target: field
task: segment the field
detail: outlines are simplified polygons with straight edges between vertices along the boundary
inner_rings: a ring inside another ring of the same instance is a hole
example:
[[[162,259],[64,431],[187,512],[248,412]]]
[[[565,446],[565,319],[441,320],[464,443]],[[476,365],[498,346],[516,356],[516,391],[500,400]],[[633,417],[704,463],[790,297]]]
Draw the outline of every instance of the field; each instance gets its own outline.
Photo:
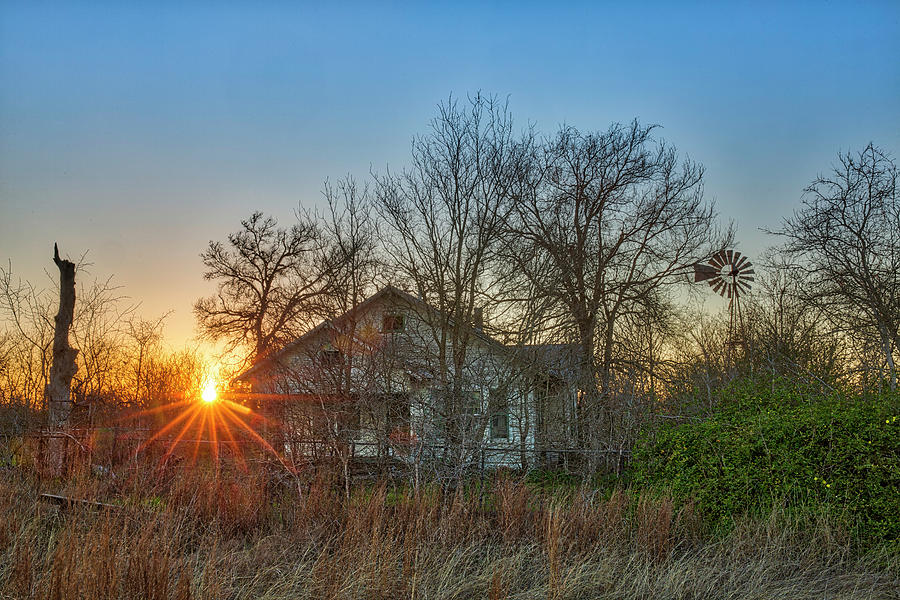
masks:
[[[900,599],[900,67],[900,0],[868,2],[247,2],[0,2],[0,600],[61,600]]]
[[[0,482],[0,598],[95,599],[332,598],[337,599],[442,598],[900,598],[900,556],[885,548],[859,552],[837,520],[776,508],[764,517],[736,518],[730,528],[709,528],[692,503],[621,487],[598,488],[537,485],[507,473],[454,491],[426,485],[417,492],[385,482],[358,486],[347,500],[341,486],[324,476],[297,481],[260,466],[215,472],[207,466],[161,469],[152,464],[132,465],[120,472],[84,473],[62,480],[41,480],[22,466],[7,466]],[[107,508],[83,504],[55,506],[38,498],[43,491],[110,504]]]

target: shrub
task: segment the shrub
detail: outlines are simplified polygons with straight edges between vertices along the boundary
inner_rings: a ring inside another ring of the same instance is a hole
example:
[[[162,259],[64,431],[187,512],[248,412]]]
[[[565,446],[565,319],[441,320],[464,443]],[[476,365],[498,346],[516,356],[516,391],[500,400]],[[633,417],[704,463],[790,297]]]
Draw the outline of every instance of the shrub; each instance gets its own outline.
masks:
[[[724,525],[743,513],[764,513],[780,502],[791,510],[822,511],[843,517],[858,541],[865,545],[883,541],[895,546],[900,540],[900,394],[889,394],[868,398],[838,395],[815,399],[787,389],[734,388],[732,402],[706,421],[667,427],[643,438],[636,448],[632,475],[636,484],[670,490],[677,498],[694,498],[700,511],[713,523]]]

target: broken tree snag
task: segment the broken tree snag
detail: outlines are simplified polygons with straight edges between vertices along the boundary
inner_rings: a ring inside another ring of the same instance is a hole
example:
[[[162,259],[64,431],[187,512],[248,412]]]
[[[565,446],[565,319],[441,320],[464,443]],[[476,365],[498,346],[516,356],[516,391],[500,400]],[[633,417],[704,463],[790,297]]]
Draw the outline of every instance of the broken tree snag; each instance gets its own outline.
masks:
[[[54,244],[54,262],[60,271],[60,297],[59,310],[55,320],[55,330],[53,346],[52,362],[48,387],[49,413],[49,424],[51,428],[67,426],[72,408],[71,394],[71,382],[77,370],[76,359],[78,351],[69,345],[69,331],[73,322],[75,299],[75,275],[76,265],[70,261],[60,259],[57,245]]]

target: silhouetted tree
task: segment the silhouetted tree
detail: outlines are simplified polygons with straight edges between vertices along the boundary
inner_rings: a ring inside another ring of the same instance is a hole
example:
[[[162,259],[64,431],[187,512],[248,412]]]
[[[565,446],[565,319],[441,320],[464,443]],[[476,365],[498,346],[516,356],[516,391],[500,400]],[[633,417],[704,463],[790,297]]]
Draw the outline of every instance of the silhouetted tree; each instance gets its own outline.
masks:
[[[31,409],[45,409],[45,392],[48,384],[54,331],[53,322],[53,301],[50,294],[36,288],[30,282],[14,279],[11,266],[0,269],[0,312],[5,318],[7,348],[5,352],[6,366],[0,373],[3,378],[6,395],[2,400],[6,403],[22,404]]]
[[[830,174],[817,177],[806,189],[801,208],[785,221],[778,234],[786,239],[781,251],[792,260],[802,284],[803,299],[818,306],[838,330],[853,335],[863,332],[870,339],[878,339],[892,390],[897,386],[896,356],[900,349],[900,205],[897,198],[897,165],[885,152],[870,143],[860,153],[841,153]]]
[[[251,362],[256,362],[268,352],[286,343],[307,327],[319,312],[323,296],[327,290],[328,279],[320,228],[311,217],[301,214],[298,223],[288,228],[280,228],[274,218],[255,212],[250,218],[241,222],[242,228],[229,236],[227,245],[213,240],[201,255],[206,270],[203,278],[219,282],[216,295],[200,299],[195,304],[194,309],[202,337],[213,342],[224,341],[228,350],[246,349]]]
[[[610,414],[614,368],[617,360],[617,330],[626,318],[639,319],[666,304],[664,288],[676,282],[688,264],[708,256],[728,239],[717,235],[714,209],[702,199],[703,167],[688,160],[680,160],[674,148],[652,138],[653,126],[644,126],[635,121],[628,125],[615,124],[604,132],[585,134],[566,126],[544,145],[530,192],[519,196],[504,233],[509,241],[507,256],[516,270],[531,281],[537,293],[554,304],[556,323],[581,349],[583,395],[579,404],[582,442],[598,438],[596,428],[605,420],[606,440],[612,436]]]
[[[787,377],[818,381],[830,387],[847,377],[847,344],[843,336],[835,336],[829,329],[820,307],[805,300],[803,296],[803,283],[797,276],[797,272],[776,250],[756,265],[756,286],[743,304],[745,317],[746,359],[752,372],[773,377]]]

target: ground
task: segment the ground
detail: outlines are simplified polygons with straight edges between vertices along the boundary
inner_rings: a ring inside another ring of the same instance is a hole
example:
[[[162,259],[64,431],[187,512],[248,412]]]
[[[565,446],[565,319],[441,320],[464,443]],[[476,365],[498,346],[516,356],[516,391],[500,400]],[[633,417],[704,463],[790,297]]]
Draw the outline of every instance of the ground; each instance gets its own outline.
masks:
[[[690,503],[679,506],[670,498],[617,487],[561,486],[535,487],[509,473],[490,482],[449,491],[431,485],[416,490],[383,482],[356,488],[347,500],[342,487],[321,473],[316,479],[294,479],[254,465],[247,471],[223,467],[217,474],[208,464],[160,468],[147,464],[108,473],[87,472],[62,480],[40,480],[23,467],[9,467],[0,481],[0,598],[236,598],[824,598],[895,598],[900,585],[900,558],[886,549],[857,553],[845,533],[824,519],[795,518],[778,508],[766,518],[738,519],[730,531],[709,531]],[[113,504],[115,508],[80,505],[58,507],[38,499],[43,490]]]

